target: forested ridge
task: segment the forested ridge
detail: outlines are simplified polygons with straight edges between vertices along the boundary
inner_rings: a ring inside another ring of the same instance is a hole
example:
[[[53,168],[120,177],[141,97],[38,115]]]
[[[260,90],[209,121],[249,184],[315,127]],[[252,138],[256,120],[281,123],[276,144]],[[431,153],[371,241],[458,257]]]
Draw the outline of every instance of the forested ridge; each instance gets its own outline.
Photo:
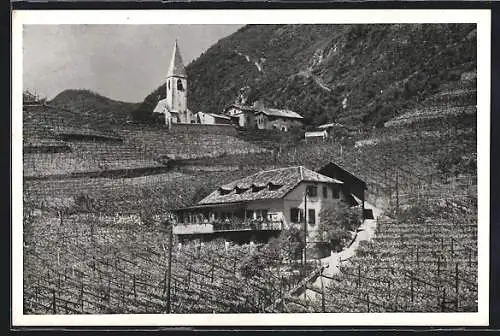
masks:
[[[200,111],[218,113],[226,106],[239,98],[249,104],[261,99],[267,106],[291,109],[303,115],[310,126],[335,121],[360,128],[378,126],[407,110],[435,92],[440,85],[459,79],[462,73],[476,69],[476,27],[472,24],[378,24],[366,25],[247,25],[214,45],[187,66],[188,80],[188,107],[194,112]],[[153,91],[133,113],[134,119],[143,120],[148,118],[158,100],[166,97],[164,84]]]

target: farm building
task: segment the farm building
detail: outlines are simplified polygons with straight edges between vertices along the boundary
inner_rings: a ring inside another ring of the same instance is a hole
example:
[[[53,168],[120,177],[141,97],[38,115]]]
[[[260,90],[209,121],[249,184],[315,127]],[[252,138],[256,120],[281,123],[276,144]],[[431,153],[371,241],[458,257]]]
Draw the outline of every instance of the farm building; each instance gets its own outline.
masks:
[[[193,119],[192,112],[187,107],[187,75],[179,49],[176,41],[174,46],[170,66],[166,78],[166,98],[158,102],[153,112],[163,114],[165,122],[168,126],[172,123],[191,123]]]
[[[194,122],[198,124],[232,124],[232,120],[230,116],[210,113],[199,112],[195,114],[194,121]]]
[[[242,128],[255,128],[255,110],[253,107],[236,104],[232,104],[227,107],[223,112],[223,114],[229,116],[233,120],[235,124]]]
[[[246,106],[236,104],[232,104],[224,110],[224,114],[231,117],[239,127],[251,129],[274,129],[287,132],[292,128],[301,126],[303,123],[303,117],[299,114],[293,111],[282,109],[269,108],[262,105]]]
[[[337,123],[326,123],[328,124],[323,124],[316,127],[317,131],[326,131],[330,137],[331,136],[338,134],[342,134],[346,133],[347,129],[346,128],[343,124]]]
[[[301,166],[296,166],[263,171],[221,186],[203,199],[194,206],[178,209],[174,211],[178,223],[174,228],[174,234],[178,236],[180,241],[191,239],[209,240],[220,237],[243,241],[254,240],[264,240],[293,225],[302,225],[307,220],[309,240],[317,236],[317,228],[320,218],[320,212],[327,206],[343,200],[351,205],[357,205],[357,201],[342,188],[343,182],[318,173]]]
[[[40,105],[40,100],[38,96],[34,94],[33,94],[27,90],[26,89],[23,93],[23,104],[24,106],[31,105]]]
[[[322,130],[324,131],[320,131],[306,132],[305,133],[304,137],[306,141],[315,140],[324,140],[328,138],[328,134],[326,130]]]
[[[365,210],[365,192],[367,188],[366,182],[357,177],[353,174],[336,164],[332,162],[330,162],[317,171],[318,173],[331,178],[339,180],[343,182],[342,187],[344,193],[355,196],[361,202],[363,214],[363,218],[369,218],[370,214]]]

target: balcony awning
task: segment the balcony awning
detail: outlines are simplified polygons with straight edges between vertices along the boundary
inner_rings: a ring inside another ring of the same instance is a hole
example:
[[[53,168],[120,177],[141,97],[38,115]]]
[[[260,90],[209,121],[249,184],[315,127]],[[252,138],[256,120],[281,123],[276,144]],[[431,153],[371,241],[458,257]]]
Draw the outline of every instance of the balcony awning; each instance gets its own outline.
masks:
[[[233,202],[229,203],[217,203],[207,204],[195,205],[181,208],[173,209],[172,210],[172,211],[193,210],[207,208],[214,208],[231,207],[248,204],[248,202]]]

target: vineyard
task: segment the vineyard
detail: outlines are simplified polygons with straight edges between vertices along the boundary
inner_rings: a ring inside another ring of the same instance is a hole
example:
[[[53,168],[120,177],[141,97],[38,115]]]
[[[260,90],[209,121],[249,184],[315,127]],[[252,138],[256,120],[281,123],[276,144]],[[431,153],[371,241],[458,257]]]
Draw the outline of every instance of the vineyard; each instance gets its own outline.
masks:
[[[401,211],[391,218],[378,218],[376,237],[371,242],[362,242],[353,257],[343,261],[334,276],[322,274],[320,278],[323,287],[308,284],[307,289],[316,293],[314,298],[299,297],[287,304],[287,310],[294,312],[382,312],[477,311],[477,220],[473,219],[475,203],[473,199],[447,199],[440,203],[421,202]]]
[[[466,80],[449,84],[414,108],[389,121],[385,127],[344,139],[334,138],[313,144],[295,140],[294,135],[278,136],[262,133],[240,132],[236,135],[166,133],[160,128],[119,125],[110,133],[84,133],[85,137],[101,137],[100,141],[60,140],[50,119],[50,107],[34,107],[25,116],[26,136],[24,159],[24,310],[26,314],[214,313],[303,312],[416,312],[477,311],[478,285],[477,216],[477,140],[475,103],[476,92]],[[284,231],[278,239],[259,245],[228,245],[221,241],[179,245],[169,237],[171,226],[166,215],[170,209],[194,204],[218,186],[264,169],[301,164],[316,171],[331,160],[365,181],[368,186],[367,201],[383,211],[376,221],[375,236],[359,243],[354,254],[339,261],[337,269],[327,269],[323,260],[310,260],[305,273],[295,253],[298,246],[291,244]],[[115,176],[111,178],[88,173],[112,170],[131,170],[144,168],[166,168],[140,177]],[[177,166],[163,165],[165,159],[185,159]],[[40,151],[35,145],[46,148],[47,152]]]
[[[98,216],[91,214],[60,217],[28,213],[25,219],[25,242],[24,283],[25,313],[45,314],[148,313],[166,312],[169,306],[171,313],[218,312],[260,312],[301,279],[290,274],[299,266],[292,263],[280,267],[275,259],[270,258],[268,265],[252,275],[242,274],[242,267],[252,248],[248,246],[232,246],[228,248],[218,242],[208,243],[204,246],[169,246],[168,227],[162,226],[145,227],[138,216]],[[168,256],[169,250],[172,254],[171,297],[166,299]]]

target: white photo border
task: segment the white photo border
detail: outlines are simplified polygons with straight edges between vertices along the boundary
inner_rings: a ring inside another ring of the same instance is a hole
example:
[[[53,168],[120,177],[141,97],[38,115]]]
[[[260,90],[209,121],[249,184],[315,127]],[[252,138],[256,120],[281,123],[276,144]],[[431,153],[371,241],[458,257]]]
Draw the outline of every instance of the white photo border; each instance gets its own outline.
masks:
[[[12,14],[12,195],[12,317],[12,326],[251,326],[486,326],[489,322],[489,281],[490,201],[490,96],[491,14],[489,10],[315,10],[294,10],[77,10],[14,10]],[[23,71],[22,66],[23,24],[166,24],[171,24],[359,24],[384,23],[477,23],[477,127],[479,131],[477,142],[478,195],[478,312],[468,313],[330,313],[296,314],[124,314],[100,315],[23,315],[23,236],[22,213],[23,209],[22,114]]]

